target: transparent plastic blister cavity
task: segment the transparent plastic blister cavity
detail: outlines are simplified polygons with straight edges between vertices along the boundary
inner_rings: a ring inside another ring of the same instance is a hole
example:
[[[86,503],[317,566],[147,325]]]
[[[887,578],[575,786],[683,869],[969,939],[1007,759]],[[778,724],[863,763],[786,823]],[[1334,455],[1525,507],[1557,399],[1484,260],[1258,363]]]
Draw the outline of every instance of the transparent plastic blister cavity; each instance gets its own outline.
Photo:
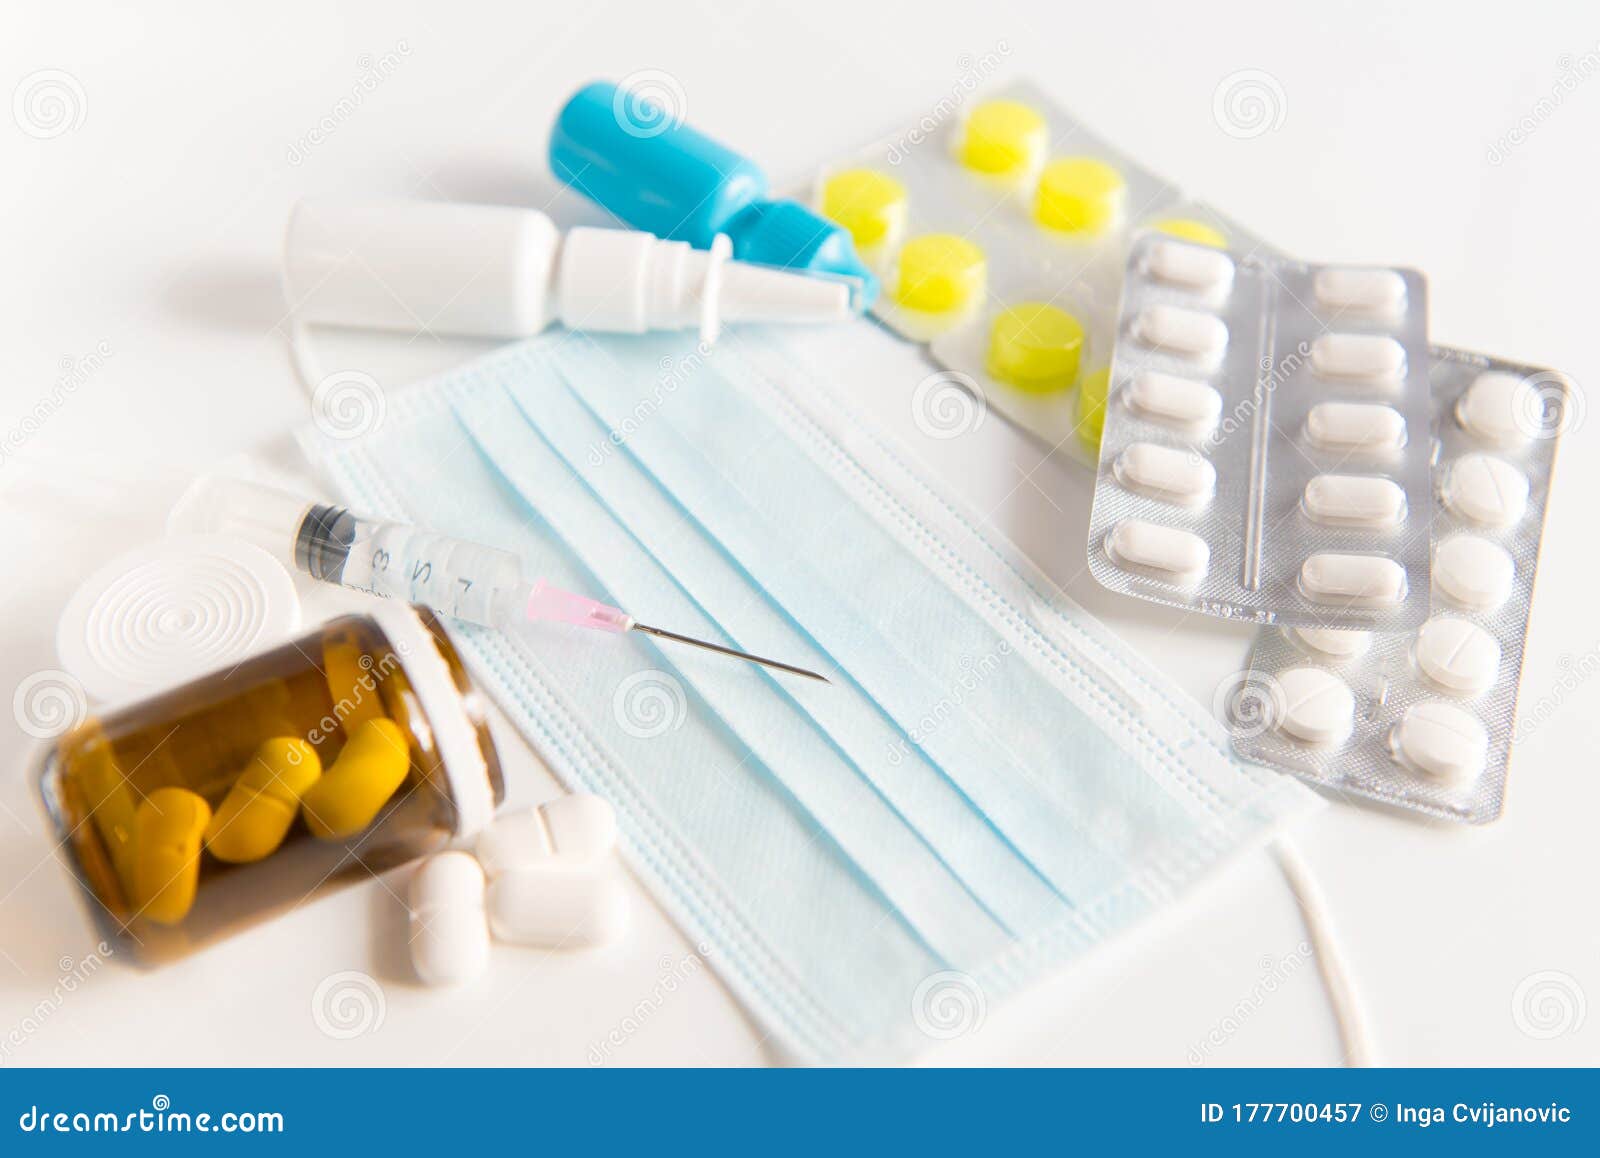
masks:
[[[1430,405],[1426,283],[1412,270],[1312,265],[1260,252],[1232,253],[1153,234],[1137,239],[1128,259],[1087,549],[1092,574],[1111,590],[1224,618],[1279,624],[1395,631],[1420,625],[1428,611],[1430,494],[1429,446]]]
[[[862,257],[884,280],[874,314],[903,336],[925,344],[951,380],[980,395],[985,405],[1028,432],[1092,465],[1099,435],[1125,257],[1132,238],[1149,230],[1207,245],[1251,248],[1257,240],[1086,130],[1033,84],[999,86],[954,110],[942,110],[820,168],[810,193],[816,210],[849,230]]]
[[[1218,696],[1240,756],[1339,791],[1466,823],[1486,823],[1501,815],[1509,757],[1517,736],[1516,703],[1544,518],[1560,435],[1573,421],[1576,394],[1559,373],[1436,347],[1431,371],[1434,399],[1432,614],[1416,632],[1390,633],[1290,628],[1265,628],[1254,645],[1246,676]]]

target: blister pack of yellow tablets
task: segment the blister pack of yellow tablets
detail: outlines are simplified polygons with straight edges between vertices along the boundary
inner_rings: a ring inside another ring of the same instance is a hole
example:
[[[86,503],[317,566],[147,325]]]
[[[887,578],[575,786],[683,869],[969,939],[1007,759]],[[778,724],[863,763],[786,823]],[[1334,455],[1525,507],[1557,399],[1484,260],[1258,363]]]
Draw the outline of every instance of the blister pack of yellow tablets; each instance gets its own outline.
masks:
[[[1127,247],[1140,232],[1157,230],[1205,245],[1250,249],[1257,240],[1094,135],[1031,84],[1019,81],[928,116],[820,169],[811,192],[814,208],[850,232],[860,254],[884,280],[874,313],[899,334],[927,345],[933,359],[992,410],[1054,446],[1065,446],[1089,464],[1096,458]]]
[[[1431,365],[1433,436],[1432,590],[1428,619],[1414,632],[1390,633],[1299,627],[1266,627],[1255,642],[1247,672],[1217,697],[1239,755],[1349,794],[1466,823],[1492,822],[1502,810],[1508,761],[1519,731],[1535,724],[1516,720],[1518,688],[1544,519],[1560,437],[1578,416],[1569,380],[1548,370],[1436,346]]]

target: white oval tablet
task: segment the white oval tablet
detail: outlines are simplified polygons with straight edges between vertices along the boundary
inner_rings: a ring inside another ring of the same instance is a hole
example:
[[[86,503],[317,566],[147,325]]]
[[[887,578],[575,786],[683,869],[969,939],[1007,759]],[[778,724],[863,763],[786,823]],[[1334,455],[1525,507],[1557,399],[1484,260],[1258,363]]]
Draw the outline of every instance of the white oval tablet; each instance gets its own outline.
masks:
[[[1212,464],[1196,451],[1178,449],[1145,442],[1129,444],[1118,456],[1112,469],[1120,483],[1129,488],[1184,505],[1196,505],[1209,500],[1215,488],[1216,472]]]
[[[1189,245],[1174,241],[1156,241],[1146,249],[1145,269],[1153,277],[1168,284],[1180,286],[1213,296],[1221,296],[1231,288],[1235,270],[1233,261],[1224,253],[1214,248]]]
[[[1345,267],[1322,269],[1314,278],[1314,295],[1322,309],[1347,311],[1386,316],[1397,314],[1405,307],[1408,289],[1404,278],[1397,270]]]
[[[1391,735],[1391,749],[1399,761],[1451,786],[1462,786],[1478,779],[1487,763],[1488,734],[1480,721],[1456,706],[1436,701],[1425,701],[1411,706]]]
[[[1311,359],[1314,372],[1321,376],[1376,382],[1397,383],[1405,377],[1407,366],[1406,354],[1403,346],[1393,338],[1383,335],[1344,333],[1326,333],[1316,338],[1312,343]]]
[[[483,871],[472,855],[461,851],[446,851],[427,858],[414,873],[409,887],[410,951],[415,973],[425,984],[438,986],[467,982],[480,975],[487,964],[490,950],[489,929],[485,909],[485,887]]]
[[[1406,440],[1406,425],[1404,417],[1392,407],[1379,404],[1328,402],[1314,405],[1307,416],[1307,435],[1312,443],[1322,448],[1365,453],[1391,452],[1402,447]]]
[[[1450,465],[1442,489],[1444,501],[1451,510],[1481,524],[1492,526],[1508,526],[1518,521],[1525,511],[1529,494],[1529,481],[1521,471],[1501,459],[1483,453],[1472,453],[1463,456]]]
[[[552,859],[532,867],[513,870],[494,879],[487,888],[488,918],[495,937],[503,942],[557,949],[594,946],[615,940],[626,928],[629,901],[620,880],[609,870],[590,867],[570,867]]]
[[[1453,535],[1439,543],[1435,551],[1432,575],[1441,592],[1459,606],[1476,611],[1488,611],[1500,607],[1510,595],[1514,579],[1514,564],[1510,555],[1499,545],[1479,536],[1464,533]]]
[[[1348,686],[1335,675],[1317,667],[1299,667],[1279,672],[1275,678],[1281,697],[1282,718],[1278,722],[1279,729],[1302,742],[1317,746],[1332,746],[1343,742],[1353,731],[1354,697]]]
[[[1502,651],[1497,641],[1481,627],[1464,619],[1449,617],[1435,617],[1423,625],[1417,636],[1414,652],[1418,667],[1428,679],[1445,690],[1464,695],[1476,694],[1493,685],[1498,671]]]
[[[615,812],[607,801],[593,794],[575,793],[556,798],[539,807],[502,813],[476,838],[475,853],[484,870],[491,877],[556,856],[570,866],[592,864],[609,855],[615,849],[617,834]]]
[[[1157,371],[1142,371],[1135,376],[1126,389],[1124,397],[1129,406],[1145,415],[1183,428],[1209,432],[1218,422],[1222,407],[1222,397],[1216,389],[1205,383]]]
[[[1322,523],[1370,528],[1392,527],[1403,521],[1407,510],[1404,491],[1390,479],[1374,476],[1322,474],[1315,477],[1306,486],[1303,497],[1303,508],[1309,518]]]
[[[1479,375],[1457,401],[1456,417],[1462,427],[1477,438],[1499,446],[1517,446],[1528,442],[1533,432],[1530,426],[1539,408],[1538,398],[1523,376],[1505,372],[1489,371]]]
[[[1226,349],[1228,334],[1227,326],[1216,316],[1200,311],[1162,304],[1145,307],[1137,316],[1133,324],[1134,336],[1147,345],[1197,360],[1207,366],[1215,366]]]
[[[1116,525],[1107,538],[1107,550],[1112,559],[1120,564],[1160,573],[1178,582],[1192,582],[1204,575],[1209,565],[1209,547],[1199,536],[1187,531],[1136,519],[1126,519]]]
[[[1308,627],[1292,627],[1291,634],[1307,647],[1322,655],[1339,660],[1354,658],[1364,654],[1370,646],[1371,633],[1367,631]]]
[[[1400,602],[1406,594],[1405,570],[1395,561],[1382,556],[1332,553],[1320,553],[1308,557],[1301,568],[1300,579],[1302,588],[1309,597],[1317,602],[1347,606],[1383,606]]]

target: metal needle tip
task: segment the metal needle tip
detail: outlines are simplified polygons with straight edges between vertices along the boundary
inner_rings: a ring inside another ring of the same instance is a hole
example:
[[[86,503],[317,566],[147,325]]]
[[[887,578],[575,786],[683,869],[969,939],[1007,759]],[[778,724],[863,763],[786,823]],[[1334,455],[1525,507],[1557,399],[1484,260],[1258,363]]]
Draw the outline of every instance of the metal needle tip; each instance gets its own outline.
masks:
[[[634,622],[631,628],[657,637],[674,641],[756,663],[761,665],[825,683],[832,683],[824,675],[804,668],[674,632],[640,623]]]

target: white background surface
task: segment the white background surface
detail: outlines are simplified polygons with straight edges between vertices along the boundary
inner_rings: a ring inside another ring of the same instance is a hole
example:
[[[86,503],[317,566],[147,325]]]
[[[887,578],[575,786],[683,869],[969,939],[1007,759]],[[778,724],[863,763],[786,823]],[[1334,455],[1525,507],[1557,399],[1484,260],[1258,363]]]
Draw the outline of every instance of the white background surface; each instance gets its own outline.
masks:
[[[276,256],[289,205],[302,194],[339,192],[546,204],[561,221],[596,220],[593,210],[553,189],[543,161],[548,126],[563,99],[583,81],[660,68],[681,84],[690,123],[754,153],[778,181],[803,177],[812,163],[921,115],[991,57],[1000,77],[1033,75],[1104,136],[1285,249],[1312,258],[1414,265],[1430,273],[1434,340],[1563,367],[1585,388],[1596,382],[1594,280],[1600,253],[1600,23],[1591,4],[1496,6],[1215,6],[946,4],[909,6],[672,4],[263,5],[26,5],[0,41],[0,89],[44,69],[65,70],[80,87],[68,132],[38,140],[1,115],[0,426],[7,432],[0,472],[3,698],[31,673],[54,666],[53,623],[77,579],[114,553],[150,537],[190,473],[282,437],[308,410],[282,350]],[[20,731],[5,717],[0,737],[0,1039],[4,1064],[587,1063],[606,1032],[636,1018],[610,1064],[762,1062],[760,1036],[641,892],[631,938],[595,956],[501,950],[485,983],[461,994],[429,994],[409,982],[394,879],[353,888],[162,972],[107,967],[60,1002],[51,997],[65,958],[81,961],[94,942],[64,873],[52,862]],[[1600,658],[1593,497],[1600,482],[1593,421],[1570,435],[1558,470],[1522,687],[1524,714],[1543,696],[1559,704],[1515,752],[1507,814],[1490,828],[1467,831],[1336,805],[1311,818],[1297,838],[1326,893],[1386,1063],[1600,1063],[1600,933],[1597,929],[1600,680],[1582,678]],[[1238,1014],[1254,985],[1304,938],[1290,895],[1265,856],[1257,852],[1160,919],[988,1018],[981,1031],[929,1053],[930,1061],[1184,1064],[1212,1028],[1235,1019],[1204,1064],[1336,1064],[1340,1052],[1313,967],[1298,967],[1269,999]],[[1061,582],[1204,700],[1244,656],[1249,631],[1112,598],[1081,573],[1087,477],[1069,461],[1048,461],[996,419],[962,440],[912,442]],[[866,329],[834,357],[886,424],[915,441],[908,397],[927,367],[914,352]],[[326,366],[360,365],[391,390],[477,350],[433,339],[323,337]],[[355,968],[377,977],[386,1001],[382,1026],[347,1041],[318,1030],[312,995],[329,974]],[[1266,69],[1281,91],[1281,124],[1248,140],[1224,134],[1212,112],[1218,84],[1241,69]],[[1565,974],[1551,1038],[1513,1004],[1523,980],[1548,970]],[[19,426],[71,364],[105,346],[102,362],[36,429]],[[554,794],[503,727],[515,799]],[[400,61],[346,116],[334,111],[386,53]],[[1495,165],[1489,154],[1519,121],[1533,130]],[[653,1002],[666,974],[688,980]]]

